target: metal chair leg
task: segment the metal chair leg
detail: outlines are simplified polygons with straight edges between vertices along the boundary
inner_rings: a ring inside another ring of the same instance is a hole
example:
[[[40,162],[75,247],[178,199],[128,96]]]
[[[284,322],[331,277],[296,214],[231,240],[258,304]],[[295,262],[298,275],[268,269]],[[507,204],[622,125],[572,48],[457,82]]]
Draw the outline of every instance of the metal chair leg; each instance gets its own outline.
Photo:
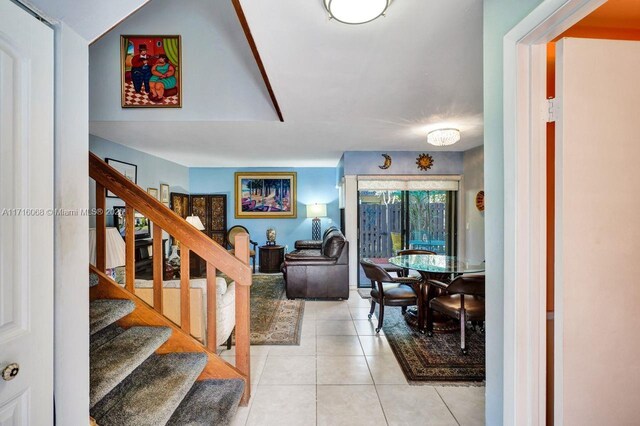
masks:
[[[382,301],[380,304],[380,310],[379,315],[378,326],[375,331],[376,331],[376,334],[379,333],[382,328],[383,323],[384,311],[384,304]]]
[[[371,319],[373,314],[375,310],[375,303],[376,305],[375,299],[372,298],[371,301],[371,306],[370,311],[368,315],[368,319]]]
[[[466,311],[462,309],[460,314],[460,318],[461,346],[461,350],[464,355],[467,355],[468,351],[466,347],[466,338],[465,334],[466,328]]]

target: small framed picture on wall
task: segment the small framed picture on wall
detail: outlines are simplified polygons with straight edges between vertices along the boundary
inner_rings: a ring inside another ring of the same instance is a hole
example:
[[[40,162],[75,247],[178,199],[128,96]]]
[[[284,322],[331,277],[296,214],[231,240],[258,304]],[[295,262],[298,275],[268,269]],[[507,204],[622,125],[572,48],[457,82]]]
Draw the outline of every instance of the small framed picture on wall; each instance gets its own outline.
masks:
[[[168,204],[170,200],[170,186],[167,184],[160,184],[160,201],[168,205]]]
[[[123,175],[128,179],[134,183],[137,183],[137,166],[133,164],[110,158],[106,158],[107,164],[115,169]],[[107,190],[107,197],[112,198],[119,198],[112,192]]]
[[[157,199],[158,199],[159,195],[158,189],[156,188],[148,188],[147,190],[148,194],[152,196]]]

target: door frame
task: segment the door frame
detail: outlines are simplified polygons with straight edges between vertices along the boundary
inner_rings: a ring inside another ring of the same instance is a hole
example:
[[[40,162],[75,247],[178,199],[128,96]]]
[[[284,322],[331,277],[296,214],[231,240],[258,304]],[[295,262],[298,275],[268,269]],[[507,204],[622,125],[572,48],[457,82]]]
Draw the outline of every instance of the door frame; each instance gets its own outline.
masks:
[[[503,104],[504,110],[504,311],[503,421],[506,425],[543,424],[546,416],[546,262],[547,250],[546,225],[547,205],[546,128],[548,109],[546,98],[546,44],[565,31],[605,2],[607,0],[545,0],[506,35],[503,40],[504,56],[503,60],[504,78]],[[563,384],[556,378],[554,413],[556,420],[561,419],[562,405],[558,390]],[[556,335],[556,342],[563,337]]]

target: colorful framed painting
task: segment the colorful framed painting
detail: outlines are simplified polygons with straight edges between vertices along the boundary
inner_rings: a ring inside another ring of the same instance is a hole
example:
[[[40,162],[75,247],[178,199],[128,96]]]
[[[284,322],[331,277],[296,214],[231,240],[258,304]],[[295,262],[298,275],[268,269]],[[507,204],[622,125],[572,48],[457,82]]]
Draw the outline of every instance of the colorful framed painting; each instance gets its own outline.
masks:
[[[137,183],[137,166],[133,164],[110,158],[105,158],[107,164],[115,169],[122,174],[128,179],[134,183]],[[112,198],[119,198],[117,195],[110,191],[107,191],[107,197]]]
[[[235,172],[235,217],[252,219],[259,218],[297,218],[296,179],[298,175],[294,172],[265,172],[261,173],[241,172]]]
[[[123,108],[180,108],[182,104],[182,86],[181,77],[182,73],[181,44],[181,37],[177,35],[121,35],[121,104]]]

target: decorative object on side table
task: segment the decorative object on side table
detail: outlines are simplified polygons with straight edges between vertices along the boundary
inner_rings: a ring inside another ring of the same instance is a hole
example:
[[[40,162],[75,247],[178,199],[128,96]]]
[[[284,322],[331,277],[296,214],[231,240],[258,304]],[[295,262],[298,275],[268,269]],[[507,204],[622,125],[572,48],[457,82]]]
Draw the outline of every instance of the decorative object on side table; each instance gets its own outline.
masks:
[[[421,171],[426,171],[428,170],[433,166],[434,162],[433,158],[428,154],[421,154],[417,157],[416,162],[418,169],[423,170]]]
[[[239,219],[246,218],[297,218],[296,207],[297,203],[296,190],[296,172],[258,172],[254,173],[242,172],[235,172],[235,217]]]
[[[266,232],[266,238],[267,240],[266,245],[269,246],[275,246],[276,244],[276,230],[273,228],[268,228]]]
[[[386,154],[381,154],[385,159],[385,160],[384,164],[379,166],[379,168],[384,170],[389,169],[392,163],[392,159],[391,156],[385,153]]]
[[[120,57],[121,73],[121,107],[126,108],[178,108],[182,107],[181,78],[182,72],[181,49],[181,37],[177,35],[121,35],[121,53]]]
[[[475,201],[476,207],[480,212],[484,212],[485,206],[484,201],[485,195],[484,191],[479,191],[476,196]]]
[[[276,245],[267,245],[259,247],[259,252],[260,272],[265,273],[280,273],[280,267],[284,260],[284,246]]]
[[[134,183],[137,183],[137,166],[133,164],[110,158],[105,158],[107,164],[115,169],[122,174],[128,179]],[[112,192],[107,190],[107,197],[114,198],[119,198]]]
[[[313,204],[307,205],[307,217],[312,219],[312,240],[321,240],[321,222],[320,217],[327,217],[327,204]]]

